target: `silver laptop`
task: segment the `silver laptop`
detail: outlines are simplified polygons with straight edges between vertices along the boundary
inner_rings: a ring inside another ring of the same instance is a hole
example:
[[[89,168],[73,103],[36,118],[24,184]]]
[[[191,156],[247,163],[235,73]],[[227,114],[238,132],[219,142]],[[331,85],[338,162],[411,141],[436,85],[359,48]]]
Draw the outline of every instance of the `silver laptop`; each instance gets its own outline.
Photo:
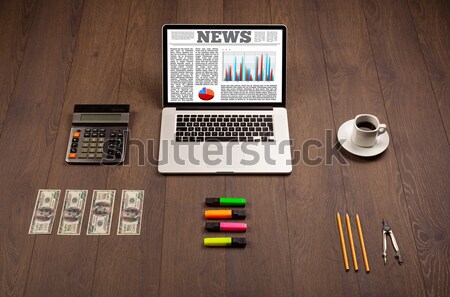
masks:
[[[160,141],[158,172],[165,174],[287,174],[292,171],[290,145],[286,105],[286,27],[282,25],[164,25],[163,30],[163,108]]]

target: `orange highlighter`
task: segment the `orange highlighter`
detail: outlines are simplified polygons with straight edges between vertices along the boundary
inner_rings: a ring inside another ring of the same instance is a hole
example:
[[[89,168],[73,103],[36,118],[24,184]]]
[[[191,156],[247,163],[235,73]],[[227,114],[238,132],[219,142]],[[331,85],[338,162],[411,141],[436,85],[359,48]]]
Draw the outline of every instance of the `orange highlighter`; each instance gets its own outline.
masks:
[[[206,210],[205,213],[205,219],[239,219],[241,220],[246,218],[246,214],[245,210]]]

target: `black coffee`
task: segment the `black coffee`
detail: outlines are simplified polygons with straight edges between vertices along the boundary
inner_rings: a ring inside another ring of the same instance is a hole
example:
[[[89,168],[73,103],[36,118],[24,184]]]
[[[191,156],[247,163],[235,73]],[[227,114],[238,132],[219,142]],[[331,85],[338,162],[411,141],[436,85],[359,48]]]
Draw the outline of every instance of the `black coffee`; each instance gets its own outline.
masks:
[[[376,130],[376,126],[370,122],[360,122],[362,123],[358,123],[357,126],[360,129],[366,131],[372,131]]]

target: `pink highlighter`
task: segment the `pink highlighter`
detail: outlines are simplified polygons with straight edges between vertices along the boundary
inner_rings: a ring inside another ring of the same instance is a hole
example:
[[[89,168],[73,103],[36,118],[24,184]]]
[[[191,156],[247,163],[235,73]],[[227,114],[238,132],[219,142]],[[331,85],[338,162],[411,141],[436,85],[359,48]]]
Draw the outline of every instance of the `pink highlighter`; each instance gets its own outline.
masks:
[[[226,222],[209,222],[205,223],[205,228],[207,231],[214,232],[245,232],[247,229],[247,225],[246,223]]]

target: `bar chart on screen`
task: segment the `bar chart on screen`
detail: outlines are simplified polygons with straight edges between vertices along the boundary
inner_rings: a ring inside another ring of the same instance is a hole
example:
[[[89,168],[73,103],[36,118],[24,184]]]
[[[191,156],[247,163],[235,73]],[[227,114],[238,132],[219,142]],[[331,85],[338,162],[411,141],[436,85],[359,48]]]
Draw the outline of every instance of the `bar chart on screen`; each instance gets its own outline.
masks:
[[[223,76],[223,81],[274,81],[275,63],[276,52],[270,52],[242,51],[239,52],[235,51],[223,52],[223,67],[224,71]]]

